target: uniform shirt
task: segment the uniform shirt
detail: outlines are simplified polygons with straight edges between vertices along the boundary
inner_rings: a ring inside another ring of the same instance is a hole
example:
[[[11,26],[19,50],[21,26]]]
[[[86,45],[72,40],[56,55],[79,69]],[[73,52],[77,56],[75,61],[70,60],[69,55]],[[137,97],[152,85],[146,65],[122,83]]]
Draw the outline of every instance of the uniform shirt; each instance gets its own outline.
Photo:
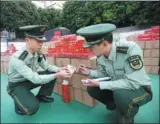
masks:
[[[27,80],[28,80],[35,84],[44,84],[49,82],[54,79],[55,79],[54,74],[40,75],[36,72],[38,71],[37,65],[44,69],[42,70],[47,70],[51,72],[57,72],[59,68],[54,65],[49,65],[47,61],[46,61],[44,57],[42,57],[43,55],[38,53],[32,54],[29,52],[28,51],[26,47],[25,47],[20,50],[14,53],[11,57],[9,63],[9,70],[8,77],[9,82],[13,82],[11,83],[17,82],[21,82]],[[24,56],[24,52],[25,50],[28,54],[22,58],[24,59],[22,60],[18,57],[22,56],[22,53]],[[39,62],[38,63],[39,57],[41,57],[41,61]]]
[[[129,57],[137,55],[139,55],[142,61],[142,64],[143,64],[143,53],[140,47],[134,42],[130,41],[131,42],[114,42],[112,43],[112,47],[109,55],[108,58],[104,56],[100,56],[97,60],[98,67],[97,70],[91,70],[90,73],[89,77],[92,78],[98,78],[102,77],[109,76],[111,77],[111,81],[106,81],[100,82],[100,89],[108,89],[112,90],[119,89],[138,89],[140,86],[145,85],[150,85],[151,83],[151,81],[147,74],[146,74],[144,66],[142,65],[142,68],[138,70],[131,67],[129,61],[128,62]],[[117,48],[126,48],[126,53],[122,50],[118,51]]]

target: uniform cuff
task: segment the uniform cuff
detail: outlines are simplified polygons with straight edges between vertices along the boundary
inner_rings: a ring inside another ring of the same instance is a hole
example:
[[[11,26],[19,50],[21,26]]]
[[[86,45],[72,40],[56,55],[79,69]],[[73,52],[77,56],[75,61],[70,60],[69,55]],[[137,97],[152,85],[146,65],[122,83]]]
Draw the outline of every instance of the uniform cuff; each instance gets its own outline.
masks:
[[[60,68],[59,67],[55,67],[55,72],[58,72]]]
[[[89,77],[92,77],[90,78],[95,77],[96,77],[97,73],[95,70],[90,70]]]
[[[108,89],[109,89],[109,83],[110,85],[111,81],[103,81],[105,82],[100,82],[99,86],[101,90]]]
[[[55,79],[55,75],[53,74],[49,74],[48,77],[49,75],[48,79],[53,80]]]

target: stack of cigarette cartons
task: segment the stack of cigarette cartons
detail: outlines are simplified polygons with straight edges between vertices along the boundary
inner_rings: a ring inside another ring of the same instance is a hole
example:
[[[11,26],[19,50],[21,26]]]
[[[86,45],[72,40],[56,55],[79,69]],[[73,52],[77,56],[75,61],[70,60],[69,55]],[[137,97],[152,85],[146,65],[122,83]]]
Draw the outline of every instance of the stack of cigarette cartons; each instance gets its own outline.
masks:
[[[11,55],[2,55],[1,53],[1,73],[9,74],[8,73],[8,69],[9,63],[8,65],[9,61]]]
[[[159,44],[160,46],[159,42],[160,42],[159,40],[141,41],[138,41],[137,35],[133,35],[127,38],[128,41],[133,41],[137,43],[141,48],[143,51],[144,66],[147,73],[156,74],[160,74],[160,48]]]
[[[88,77],[77,74],[73,74],[71,78],[70,80],[69,78],[69,84],[71,100],[74,100],[91,107],[95,106],[95,99],[91,98],[87,91],[87,87],[83,85],[81,81],[82,79],[86,79]],[[96,57],[93,57],[88,59],[83,59],[67,58],[55,58],[55,64],[59,67],[61,67],[67,65],[71,65],[75,67],[77,67],[81,64],[83,64],[92,69],[95,69],[96,67]],[[59,78],[58,80],[57,78],[57,83],[55,85],[54,92],[60,95],[62,95],[62,89],[61,85],[63,81],[63,79]]]

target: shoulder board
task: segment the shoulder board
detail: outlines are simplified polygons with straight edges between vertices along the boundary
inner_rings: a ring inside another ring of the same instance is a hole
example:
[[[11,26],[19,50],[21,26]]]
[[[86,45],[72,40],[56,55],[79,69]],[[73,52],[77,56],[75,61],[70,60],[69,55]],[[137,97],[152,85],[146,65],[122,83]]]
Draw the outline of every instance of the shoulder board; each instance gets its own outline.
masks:
[[[116,52],[121,53],[122,53],[126,54],[128,50],[129,47],[121,46],[117,46],[116,48]]]
[[[26,51],[22,52],[22,53],[19,57],[20,60],[23,60],[27,57],[28,53],[29,52]]]

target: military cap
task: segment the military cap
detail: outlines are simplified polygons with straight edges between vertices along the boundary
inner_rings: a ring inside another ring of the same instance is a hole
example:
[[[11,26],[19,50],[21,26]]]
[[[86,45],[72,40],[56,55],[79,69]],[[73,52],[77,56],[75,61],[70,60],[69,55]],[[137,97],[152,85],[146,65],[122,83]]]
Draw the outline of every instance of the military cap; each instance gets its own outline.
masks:
[[[43,41],[47,41],[47,40],[44,35],[45,31],[47,31],[48,27],[47,25],[27,25],[29,26],[25,26],[19,27],[19,30],[24,32],[26,36],[33,38],[37,40],[41,41],[45,42]]]
[[[76,33],[79,35],[83,36],[86,40],[86,42],[83,47],[86,48],[96,44],[102,41],[103,39],[104,38],[108,36],[116,29],[116,26],[113,24],[108,23],[104,23],[102,24],[98,24],[89,26],[82,28],[79,29],[79,31],[78,29]]]

